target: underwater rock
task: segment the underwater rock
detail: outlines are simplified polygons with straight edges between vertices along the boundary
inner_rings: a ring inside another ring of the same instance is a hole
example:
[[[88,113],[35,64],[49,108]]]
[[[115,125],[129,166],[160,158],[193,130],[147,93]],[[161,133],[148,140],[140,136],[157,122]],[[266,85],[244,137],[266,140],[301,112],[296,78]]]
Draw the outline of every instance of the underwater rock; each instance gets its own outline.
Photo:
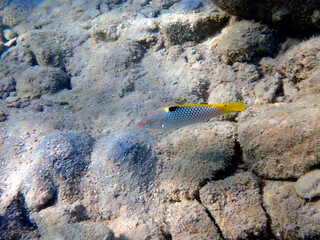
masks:
[[[166,221],[170,227],[170,233],[173,239],[214,239],[218,240],[222,239],[214,223],[210,218],[207,213],[205,208],[201,204],[194,200],[194,201],[183,200],[182,202],[172,203],[169,207],[166,214]]]
[[[187,13],[191,13],[200,12],[203,7],[203,3],[199,0],[183,0],[179,2],[174,4],[171,8],[170,10],[174,10],[176,12]],[[206,3],[205,5],[207,5]]]
[[[167,9],[169,8],[174,4],[180,0],[154,0],[150,2],[150,5],[155,8],[160,9]]]
[[[83,239],[102,240],[106,236],[114,236],[108,225],[107,221],[101,221],[93,222],[89,220],[79,221],[72,221],[78,219],[73,217],[74,216],[72,212],[80,206],[79,204],[69,205],[62,204],[58,204],[48,208],[44,209],[39,212],[32,213],[32,217],[37,224],[39,233],[41,234],[41,239]],[[79,218],[83,219],[84,215]],[[116,238],[109,238],[112,239],[118,239]]]
[[[267,218],[263,209],[261,206],[262,202],[262,198],[260,194],[259,183],[253,174],[242,172],[221,180],[208,182],[200,191],[200,199],[204,206],[209,210],[222,232],[223,236],[227,239],[245,239],[262,238],[266,237],[267,225]]]
[[[32,8],[22,1],[17,1],[15,2],[11,2],[11,4],[9,4],[2,9],[0,9],[0,14],[2,22],[5,25],[11,27],[15,26],[21,22],[21,21],[26,20],[26,19],[31,12]]]
[[[30,211],[39,211],[44,208],[50,206],[50,200],[52,204],[55,199],[57,192],[57,188],[53,181],[53,175],[50,171],[41,169],[44,165],[37,165],[32,169],[31,169],[22,185],[20,190],[23,194],[28,207]]]
[[[235,22],[222,30],[221,35],[217,37],[217,44],[212,51],[214,56],[223,62],[231,65],[236,62],[251,62],[256,61],[263,57],[272,55],[273,51],[275,50],[276,44],[276,40],[274,34],[274,30],[267,26],[262,24],[249,21],[241,20],[243,21]]]
[[[35,64],[35,60],[33,55],[31,51],[25,47],[19,46],[15,46],[10,48],[7,51],[1,55],[1,64],[0,62],[1,75],[8,74],[13,75],[11,76],[16,75],[20,73],[29,67],[34,66]]]
[[[320,197],[320,169],[316,169],[300,177],[296,183],[295,184],[295,190],[298,195],[302,198],[307,199],[311,199],[315,197]],[[318,144],[320,147],[320,142]]]
[[[266,75],[275,76],[277,72],[277,64],[278,66],[277,60],[274,59],[269,57],[264,57],[259,61],[258,66],[258,68],[262,75]]]
[[[4,43],[0,41],[0,55],[4,52],[5,52],[7,48],[4,44]]]
[[[0,111],[0,122],[4,122],[7,118],[6,114],[4,112]]]
[[[261,177],[276,179],[287,179],[298,178],[309,170],[313,166],[320,163],[319,149],[315,148],[319,142],[320,124],[318,120],[320,116],[319,96],[313,95],[285,105],[280,105],[276,108],[264,110],[252,117],[240,122],[238,130],[239,140],[244,154],[243,161]]]
[[[277,70],[282,72],[284,76],[288,83],[284,86],[284,90],[290,98],[293,98],[299,96],[312,94],[316,93],[316,94],[320,93],[320,80],[319,76],[320,68],[319,61],[320,63],[320,37],[315,38],[311,38],[310,40],[301,42],[301,43],[288,49],[289,50],[279,57],[279,65]],[[292,92],[292,88],[297,89]]]
[[[59,68],[50,67],[42,66],[35,66],[27,69],[16,79],[17,83],[16,84],[16,89],[19,95],[41,95],[50,93],[54,93],[62,89],[70,87],[70,81],[68,75],[63,71]]]
[[[9,40],[14,38],[17,37],[17,33],[15,32],[11,29],[4,29],[3,33],[4,37],[8,42]]]
[[[18,39],[17,44],[30,49],[34,53],[36,60],[36,62],[40,65],[56,67],[60,67],[63,68],[65,64],[66,58],[68,56],[71,54],[71,48],[69,47],[64,34],[58,31],[50,30],[33,30],[21,35],[20,35]]]
[[[43,209],[45,205],[50,206],[49,201],[54,201],[55,196],[60,201],[73,201],[76,199],[80,198],[79,191],[80,193],[79,185],[85,173],[90,162],[89,155],[91,151],[91,139],[85,136],[75,133],[63,133],[59,134],[54,134],[43,139],[35,151],[34,157],[37,161],[23,183],[21,188],[25,196],[27,205],[32,209],[37,211]]]
[[[8,97],[9,96],[11,92],[15,91],[15,86],[16,84],[13,78],[14,77],[5,77],[0,79],[0,98],[4,99]]]
[[[121,134],[112,135],[102,138],[97,141],[92,154],[92,164],[105,165],[107,171],[102,174],[107,174],[109,171],[109,178],[113,175],[112,173],[118,172],[122,174],[116,176],[117,180],[126,186],[127,190],[132,189],[141,188],[146,185],[150,185],[154,180],[155,176],[157,159],[152,150],[152,140],[150,139],[142,133],[137,134],[137,137],[133,134]]]
[[[242,87],[248,83],[254,82],[258,80],[260,76],[260,74],[255,65],[253,64],[237,62],[235,62],[232,66],[232,67],[236,73],[237,83],[239,85]]]
[[[270,103],[275,102],[276,98],[280,96],[283,96],[282,87],[282,82],[279,78],[271,77],[260,79],[254,87],[254,92],[257,99],[257,101],[264,103]]]
[[[157,158],[153,150],[153,139],[144,132],[129,132],[123,133],[119,132],[96,140],[91,157],[91,163],[82,187],[85,191],[85,196],[83,201],[88,205],[87,209],[91,217],[100,219],[113,220],[121,217],[124,221],[129,218],[133,221],[140,221],[145,218],[146,200],[150,198],[149,192],[153,191],[156,173]],[[137,225],[130,232],[135,233]]]
[[[320,61],[320,37],[315,38],[311,38],[310,40],[301,42],[301,43],[290,48],[285,54],[280,57],[279,62],[279,67],[285,74],[289,81],[296,83],[304,80],[309,78],[311,73],[317,69],[320,69],[319,63]]]
[[[215,4],[228,13],[234,15],[248,19],[254,19],[259,22],[271,23],[275,26],[283,29],[287,31],[290,30],[297,31],[316,31],[320,29],[320,15],[319,11],[320,7],[320,2],[317,0],[311,0],[306,2],[302,2],[299,0],[288,1],[280,0],[255,1],[247,0],[212,0]]]
[[[159,14],[159,10],[157,9],[152,8],[148,7],[143,8],[140,12],[141,14],[147,18],[154,18],[158,16]]]
[[[235,132],[235,127],[232,123],[226,122],[213,122],[211,123],[201,123],[193,127],[183,128],[168,135],[159,142],[157,151],[161,158],[161,164],[159,164],[159,174],[158,178],[160,193],[162,198],[169,201],[179,201],[182,199],[195,199],[200,188],[209,179],[216,179],[232,165],[234,150]]]
[[[13,198],[10,205],[6,207],[6,209],[1,213],[0,218],[0,233],[1,239],[39,239],[40,236],[37,225],[32,221],[31,221],[27,206],[25,206],[25,202],[23,196],[19,194]]]
[[[271,181],[266,181],[265,185],[263,188],[263,205],[270,217],[270,222],[272,233],[280,239],[307,239],[305,238],[315,239],[319,238],[320,234],[320,201],[310,201],[306,202],[305,199],[301,199],[296,193],[294,189],[295,183],[291,182]]]
[[[213,34],[226,23],[229,19],[227,15],[220,12],[212,12],[214,13],[209,13],[191,14],[187,15],[183,14],[162,14],[160,18],[160,31],[163,35],[163,39],[165,43],[165,45],[169,46],[178,44],[182,44],[188,41],[193,41],[198,42],[204,38]]]

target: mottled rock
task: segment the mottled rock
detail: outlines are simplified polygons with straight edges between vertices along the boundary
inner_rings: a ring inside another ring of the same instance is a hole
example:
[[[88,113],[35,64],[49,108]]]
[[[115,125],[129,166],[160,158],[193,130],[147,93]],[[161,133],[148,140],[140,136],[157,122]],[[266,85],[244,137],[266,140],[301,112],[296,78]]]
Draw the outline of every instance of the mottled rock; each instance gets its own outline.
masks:
[[[189,41],[193,41],[198,42],[204,38],[211,35],[224,25],[228,20],[227,15],[217,12],[212,13],[205,13],[185,15],[186,14],[165,14],[161,15],[160,30],[164,37],[165,44],[168,46],[179,44]]]
[[[31,8],[28,4],[23,2],[24,1],[18,1],[16,2],[12,2],[3,8],[4,9],[0,12],[3,24],[7,26],[12,27],[18,24],[22,21],[25,20],[30,13],[32,9]]]
[[[313,202],[311,201],[307,202],[296,194],[294,187],[295,183],[291,182],[271,181],[267,181],[263,189],[263,204],[271,220],[270,222],[272,233],[280,239],[317,239],[320,235],[320,202],[318,201]]]
[[[86,207],[89,215],[91,219],[98,219],[107,220],[113,222],[113,230],[116,232],[123,232],[130,235],[129,239],[140,239],[147,236],[152,236],[156,239],[162,239],[155,236],[157,229],[155,229],[153,220],[158,222],[161,215],[157,212],[151,211],[148,206],[148,202],[153,195],[156,172],[157,158],[153,149],[153,139],[145,133],[136,131],[128,133],[117,133],[98,139],[95,144],[91,157],[91,162],[85,180],[82,184],[84,190],[85,188],[83,203]],[[150,210],[150,214],[154,214],[154,218],[147,214]],[[129,224],[123,225],[118,222],[126,222]],[[143,224],[148,221],[150,224]],[[151,218],[152,222],[147,219]]]
[[[16,47],[12,47],[7,51],[1,55],[1,65],[2,72],[9,73],[11,72],[11,75],[17,74],[17,72],[19,73],[23,71],[27,68],[32,66],[35,65],[35,60],[33,55],[31,51],[25,47],[19,46],[14,46]]]
[[[141,14],[147,18],[154,18],[158,16],[159,14],[159,10],[157,9],[152,8],[148,7],[143,8],[140,12]]]
[[[15,87],[16,83],[13,77],[5,77],[0,79],[0,98],[2,98],[4,99],[8,97],[11,92],[15,91]]]
[[[295,31],[316,31],[320,29],[320,13],[319,15],[320,2],[317,0],[311,0],[307,2],[302,2],[299,0],[288,1],[280,0],[272,1],[274,0],[261,1],[239,0],[211,0],[221,8],[230,14],[249,19],[255,19],[258,21],[262,21],[267,23],[271,23],[287,31],[291,29]]]
[[[59,67],[64,67],[66,59],[71,53],[71,49],[68,45],[65,35],[59,32],[51,30],[32,30],[34,31],[29,31],[18,38],[17,44],[30,49],[34,53],[36,60],[38,64],[46,66]]]
[[[248,83],[254,82],[258,80],[260,76],[259,72],[254,64],[244,63],[239,62],[235,62],[232,66],[232,67],[236,73],[236,78],[238,83],[239,81],[238,86],[239,84],[242,86]]]
[[[276,98],[282,96],[283,96],[282,87],[282,81],[278,78],[270,77],[260,79],[254,87],[254,92],[258,102],[264,103],[268,103],[275,102]]]
[[[0,111],[0,122],[4,122],[7,118],[6,114],[4,112]]]
[[[71,222],[79,222],[84,221],[90,219],[87,212],[86,207],[80,204],[81,205],[76,205],[70,212],[70,216]]]
[[[304,80],[310,78],[310,74],[316,69],[319,69],[320,55],[320,37],[315,38],[311,38],[310,40],[301,42],[301,43],[292,47],[282,56],[280,58],[279,68],[284,71],[289,81],[296,83]]]
[[[262,202],[262,199],[260,194],[259,183],[256,179],[253,174],[243,172],[219,181],[211,181],[200,190],[200,198],[205,207],[209,210],[222,232],[224,237],[228,239],[242,239],[265,238],[267,231],[267,218],[263,209],[261,206]]]
[[[106,239],[117,239],[112,232],[109,227],[107,221],[99,221],[95,222],[88,220],[77,222],[71,213],[79,205],[74,206],[59,204],[48,208],[44,209],[40,212],[36,212],[32,213],[32,217],[37,224],[39,233],[41,234],[41,238],[46,239],[52,240],[57,239],[83,239],[102,240],[106,236],[112,237]]]
[[[179,12],[186,13],[194,13],[200,11],[200,10],[203,6],[203,3],[199,0],[183,0],[173,5],[172,8],[176,11],[178,10]]]
[[[45,205],[50,206],[50,201],[54,202],[57,192],[57,188],[54,184],[52,174],[48,172],[46,172],[41,169],[44,166],[38,165],[33,168],[27,176],[21,187],[21,192],[24,194],[25,200],[30,211],[39,211],[43,208],[45,208]]]
[[[234,23],[224,29],[221,34],[216,41],[217,41],[217,45],[213,49],[213,55],[215,56],[223,62],[228,64],[232,64],[236,62],[247,62],[258,61],[261,57],[270,56],[275,49],[276,45],[276,40],[274,34],[274,30],[267,26],[262,24],[243,20]]]
[[[285,54],[279,57],[279,65],[277,69],[284,73],[284,77],[288,80],[288,85],[292,85],[297,91],[291,91],[291,89],[285,89],[289,97],[293,98],[297,96],[313,94],[316,93],[316,94],[320,93],[320,80],[319,76],[320,68],[319,64],[320,60],[320,38],[318,37],[316,38],[311,38],[310,40],[302,42],[299,44],[290,48]]]
[[[33,210],[41,210],[45,205],[50,206],[49,202],[57,198],[61,201],[73,201],[81,196],[79,194],[80,192],[79,185],[85,173],[90,162],[89,155],[91,151],[91,139],[76,133],[64,133],[60,134],[54,134],[43,139],[35,151],[34,155],[35,163],[33,167],[30,171],[22,185],[21,188],[26,200],[27,205]]]
[[[16,85],[16,89],[19,95],[41,95],[50,93],[54,93],[62,89],[66,88],[70,88],[70,81],[68,75],[63,71],[59,68],[40,66],[35,66],[29,68],[22,73],[16,80],[17,81]]]
[[[4,37],[7,41],[15,37],[17,37],[17,33],[16,33],[11,29],[5,29],[3,32]]]
[[[261,177],[276,179],[298,178],[309,170],[313,166],[319,163],[319,151],[316,147],[319,140],[320,124],[318,120],[320,117],[319,96],[314,95],[286,105],[280,105],[276,108],[266,110],[240,123],[238,131],[239,135],[239,139],[244,154],[243,161]]]
[[[273,76],[276,74],[277,66],[278,63],[277,62],[275,59],[268,57],[263,57],[259,62],[258,67],[259,71],[264,75],[268,75]]]
[[[167,9],[173,5],[175,3],[179,1],[177,0],[155,0],[151,1],[151,6],[155,8],[162,9]]]
[[[170,134],[161,140],[158,145],[158,154],[162,155],[162,160],[159,166],[159,177],[158,177],[160,192],[163,198],[170,201],[179,201],[184,198],[191,199],[195,198],[200,187],[209,179],[216,179],[228,169],[232,163],[234,151],[235,129],[233,123],[223,122],[214,122],[212,123],[202,123],[190,128],[183,128]]]
[[[19,194],[13,198],[11,204],[1,213],[0,220],[0,231],[1,239],[38,239],[40,236],[37,225],[32,221],[31,221],[28,209],[25,205],[24,197],[20,194]]]
[[[154,181],[156,170],[155,165],[156,167],[157,160],[153,152],[152,147],[153,144],[151,139],[150,139],[142,133],[138,134],[117,134],[102,138],[97,141],[92,154],[93,162],[99,165],[103,164],[107,168],[103,174],[109,175],[111,177],[115,172],[119,171],[121,174],[116,177],[118,181],[125,185],[125,187],[132,190],[137,188],[141,188],[146,185],[150,185]]]
[[[4,43],[0,41],[0,55],[4,52],[5,52],[7,48],[4,44]]]
[[[92,25],[90,29],[90,35],[97,41],[109,42],[110,41],[115,41],[120,37],[119,22],[110,20],[108,18],[108,14],[104,14],[94,19]]]
[[[183,240],[192,239],[196,240],[205,239],[214,239],[218,240],[222,239],[216,227],[214,222],[210,218],[206,210],[201,204],[196,201],[189,201],[185,200],[181,202],[175,203],[170,205],[167,211],[166,217],[166,221],[170,227],[170,232],[172,239]]]
[[[311,199],[315,197],[320,197],[320,170],[316,169],[300,177],[296,183],[295,184],[295,190],[298,195],[302,198],[309,199]],[[320,145],[320,138],[319,141],[318,145]]]

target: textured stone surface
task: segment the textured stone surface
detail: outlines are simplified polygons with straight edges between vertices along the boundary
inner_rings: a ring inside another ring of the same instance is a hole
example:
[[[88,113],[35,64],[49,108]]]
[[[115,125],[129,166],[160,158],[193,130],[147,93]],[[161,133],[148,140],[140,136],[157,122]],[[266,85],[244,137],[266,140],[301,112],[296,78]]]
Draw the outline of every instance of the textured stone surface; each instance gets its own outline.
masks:
[[[71,54],[71,50],[66,40],[66,36],[60,32],[51,30],[47,31],[41,30],[36,30],[32,31],[29,31],[18,38],[17,44],[28,48],[34,53],[37,63],[40,65],[56,67],[63,67],[66,61],[66,57]]]
[[[213,13],[209,14],[197,14],[183,15],[185,14],[177,15],[162,15],[160,26],[160,30],[164,37],[164,41],[168,46],[177,44],[181,44],[187,41],[193,41],[198,42],[205,37],[210,36],[220,28],[227,22],[228,18],[225,14],[221,13]]]
[[[22,76],[17,77],[16,82],[17,80],[16,89],[19,95],[41,95],[50,93],[54,93],[61,89],[70,87],[70,81],[68,75],[63,71],[59,68],[40,66],[36,66],[29,68],[20,75]]]
[[[25,196],[27,205],[29,206],[31,210],[41,210],[46,204],[50,205],[49,201],[54,202],[56,197],[61,201],[69,202],[79,198],[81,180],[87,170],[90,161],[89,158],[89,154],[91,151],[91,139],[76,133],[63,133],[49,136],[42,140],[35,152],[34,157],[36,160],[32,168],[28,173],[22,184],[21,189]]]
[[[213,2],[226,11],[231,14],[234,15],[250,19],[255,19],[258,21],[262,21],[273,24],[286,30],[291,29],[291,30],[306,31],[315,31],[320,29],[320,18],[319,9],[320,5],[319,1],[315,0],[311,0],[306,2],[299,0],[290,1],[290,2],[282,0],[270,1],[272,0],[262,1],[238,0],[213,0]]]
[[[217,45],[213,49],[213,55],[219,58],[223,62],[228,64],[232,64],[236,62],[247,62],[256,61],[265,56],[270,56],[275,49],[276,45],[276,40],[274,35],[274,31],[266,25],[261,24],[243,20],[244,21],[235,22],[223,30],[221,34],[215,41]]]
[[[211,123],[202,123],[196,128],[184,128],[169,135],[158,143],[158,154],[162,155],[162,162],[159,169],[160,173],[158,179],[160,186],[160,194],[167,200],[174,201],[178,201],[184,198],[190,199],[194,199],[202,184],[209,179],[214,179],[218,177],[232,165],[232,159],[234,152],[234,144],[235,138],[234,133],[235,129],[233,124],[221,122],[215,122]]]
[[[319,141],[320,125],[318,120],[320,116],[319,100],[319,96],[311,96],[297,102],[264,111],[242,122],[239,127],[239,140],[244,153],[244,162],[261,177],[276,179],[298,178],[309,170],[313,166],[319,163],[319,148],[316,147]]]
[[[315,197],[320,197],[320,170],[316,169],[300,177],[296,183],[295,184],[295,189],[297,194],[301,197],[307,199],[311,199]]]
[[[267,212],[271,219],[271,228],[274,235],[282,239],[307,239],[305,238],[315,239],[319,237],[320,231],[320,202],[318,201],[313,202],[311,201],[307,202],[296,194],[294,188],[294,182],[267,181],[263,189],[263,204]]]
[[[262,207],[261,208],[262,198],[260,194],[259,183],[252,173],[239,173],[223,180],[215,181],[211,181],[200,190],[200,198],[205,207],[209,210],[222,232],[223,236],[227,239],[245,239],[262,238],[266,237],[267,218]]]
[[[319,64],[320,60],[320,38],[316,37],[289,48],[287,52],[283,55],[279,57],[279,64],[278,68],[284,73],[286,78],[289,81],[284,83],[284,91],[291,99],[297,96],[313,94],[320,94],[320,78],[319,76],[320,68]]]
[[[20,194],[13,198],[11,203],[0,216],[0,231],[1,239],[35,239],[40,237],[37,226],[32,220],[30,222],[28,209],[25,205],[23,196]]]
[[[33,238],[50,239],[146,239],[267,239],[272,238],[295,239],[320,239],[318,197],[303,199],[297,195],[294,181],[319,166],[320,139],[319,134],[319,42],[317,36],[292,37],[275,24],[266,28],[263,21],[249,22],[240,18],[230,17],[208,0],[132,0],[24,1],[20,0],[8,1],[0,1],[0,41],[4,43],[11,33],[4,29],[10,29],[18,34],[16,41],[2,53],[0,64],[0,185],[0,235],[6,239]],[[169,132],[139,129],[136,125],[146,114],[158,108],[177,104],[230,102],[243,99],[247,110]],[[268,193],[267,220],[261,205],[260,187],[265,187],[264,194]],[[38,7],[32,11],[12,6],[24,2]],[[278,185],[269,191],[266,187],[271,178],[279,179]],[[56,86],[61,76],[69,84]],[[317,11],[308,16],[317,22]],[[299,8],[303,11],[308,3],[303,2]],[[208,186],[213,187],[204,193],[200,192]],[[279,187],[288,183],[291,189]],[[231,50],[235,53],[235,57],[229,55]],[[230,61],[222,62],[222,56]],[[253,178],[251,170],[258,174]]]
[[[170,205],[167,211],[166,217],[166,221],[170,227],[170,232],[173,239],[182,239],[180,240],[189,239],[198,239],[196,240],[205,239],[222,239],[214,223],[210,218],[204,207],[196,201],[190,201],[184,200],[184,201],[171,204]]]

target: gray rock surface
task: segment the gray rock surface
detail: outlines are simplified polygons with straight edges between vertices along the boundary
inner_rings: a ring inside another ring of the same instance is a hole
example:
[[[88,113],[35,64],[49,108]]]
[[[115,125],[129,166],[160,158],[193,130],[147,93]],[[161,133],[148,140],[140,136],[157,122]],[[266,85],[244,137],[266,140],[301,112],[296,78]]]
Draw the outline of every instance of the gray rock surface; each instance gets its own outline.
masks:
[[[213,12],[215,13],[194,14],[186,15],[182,14],[178,15],[166,14],[161,15],[161,19],[160,30],[164,37],[165,44],[169,46],[177,44],[181,44],[188,41],[193,41],[198,42],[204,38],[211,35],[216,32],[227,22],[228,18],[226,15],[220,12]]]
[[[222,180],[209,182],[200,190],[200,199],[204,206],[209,210],[222,232],[223,236],[227,239],[242,239],[265,238],[266,234],[267,218],[263,209],[261,206],[262,202],[262,198],[260,194],[259,183],[253,174],[241,172]]]
[[[263,57],[272,55],[273,51],[275,50],[276,44],[276,40],[274,34],[274,30],[266,25],[249,21],[241,20],[243,21],[235,22],[224,29],[216,42],[217,45],[213,48],[213,55],[219,58],[223,62],[228,64],[232,64],[236,62],[249,62],[256,61]]]
[[[41,236],[39,233],[37,226],[34,222],[30,220],[29,215],[23,196],[20,194],[13,198],[11,204],[5,209],[4,214],[0,216],[0,233],[2,239],[36,239]]]
[[[296,194],[294,188],[294,183],[290,182],[272,181],[267,181],[263,189],[263,204],[268,214],[272,220],[270,224],[273,234],[279,238],[286,239],[294,239],[317,238],[320,232],[320,211],[319,213],[320,205],[319,201],[312,202],[312,201],[307,202]]]
[[[302,198],[307,199],[311,199],[316,197],[320,197],[320,170],[316,169],[300,177],[296,183],[295,184],[295,190],[298,195]]]
[[[22,185],[21,190],[25,196],[27,205],[29,206],[30,210],[41,210],[46,204],[50,206],[50,200],[53,203],[57,197],[61,201],[73,201],[80,198],[80,190],[79,185],[83,176],[85,175],[90,162],[89,155],[91,151],[91,139],[76,133],[63,133],[49,136],[42,140],[34,153],[35,162],[32,169],[24,180]]]
[[[158,152],[161,156],[162,161],[160,165],[158,180],[160,192],[165,200],[174,201],[179,201],[182,199],[195,199],[199,190],[208,179],[216,179],[229,168],[233,164],[233,159],[235,139],[235,127],[232,123],[217,122],[215,123],[204,123],[195,128],[185,128],[171,134],[161,140],[158,145]]]
[[[192,201],[182,200],[184,201],[171,204],[167,211],[166,218],[167,216],[167,221],[170,227],[170,231],[172,239],[196,239],[198,240],[203,239],[215,239],[219,240],[222,239],[219,232],[214,223],[210,218],[206,210],[201,204],[196,201]]]
[[[26,69],[16,80],[16,89],[19,95],[41,95],[51,93],[51,94],[56,92],[59,90],[66,88],[70,88],[70,81],[68,75],[63,71],[59,68],[40,66],[36,66]]]
[[[49,31],[41,30],[35,30],[33,31],[29,31],[19,37],[17,43],[22,46],[29,48],[35,56],[37,63],[40,65],[56,67],[64,67],[65,63],[65,57],[71,54],[71,49],[66,40],[66,35],[58,31],[54,31],[50,30]]]
[[[249,19],[254,19],[258,21],[262,21],[267,23],[271,23],[286,30],[290,29],[298,31],[316,31],[320,29],[320,16],[319,11],[320,5],[319,1],[315,0],[308,1],[306,2],[298,0],[290,1],[290,2],[282,0],[270,1],[272,0],[262,1],[238,0],[211,0],[216,4],[230,14]]]
[[[305,30],[315,31],[319,12],[311,10],[313,1],[301,2],[300,13],[296,14],[297,1],[274,1],[276,8],[260,10],[258,6],[270,3],[242,1],[243,5],[236,11],[257,11],[247,17],[252,21],[229,16],[208,0],[191,1],[187,0],[132,0],[24,1],[20,0],[8,1],[0,1],[0,41],[5,43],[14,31],[17,35],[1,55],[0,72],[0,236],[6,239],[155,239],[159,240],[178,239],[319,239],[319,203],[317,179],[311,171],[319,167],[320,151],[319,98],[320,90],[319,37],[304,35],[300,38],[288,34],[282,29],[285,24],[289,30],[294,23],[299,35]],[[240,100],[245,101],[246,111],[230,114],[202,123],[170,131],[144,130],[135,126],[146,114],[160,107],[194,103],[222,103]],[[279,22],[268,25],[269,11],[273,11]],[[264,13],[265,20],[255,22],[256,16]],[[224,8],[232,7],[231,1],[224,1]],[[28,8],[21,8],[22,4],[29,4]]]
[[[296,179],[307,172],[314,165],[319,164],[318,151],[315,147],[319,138],[320,124],[317,120],[320,116],[319,105],[319,97],[312,96],[293,103],[287,104],[285,108],[280,105],[279,107],[262,111],[254,116],[248,118],[239,125],[239,140],[243,150],[244,156],[243,161],[261,177],[276,179],[283,179],[292,178]]]

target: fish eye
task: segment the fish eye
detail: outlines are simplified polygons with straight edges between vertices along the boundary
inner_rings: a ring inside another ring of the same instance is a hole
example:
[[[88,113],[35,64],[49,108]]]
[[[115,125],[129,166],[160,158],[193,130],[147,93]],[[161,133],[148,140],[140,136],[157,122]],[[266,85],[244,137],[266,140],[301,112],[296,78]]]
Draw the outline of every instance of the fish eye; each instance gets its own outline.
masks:
[[[149,122],[148,119],[145,123],[146,124],[150,123]]]

